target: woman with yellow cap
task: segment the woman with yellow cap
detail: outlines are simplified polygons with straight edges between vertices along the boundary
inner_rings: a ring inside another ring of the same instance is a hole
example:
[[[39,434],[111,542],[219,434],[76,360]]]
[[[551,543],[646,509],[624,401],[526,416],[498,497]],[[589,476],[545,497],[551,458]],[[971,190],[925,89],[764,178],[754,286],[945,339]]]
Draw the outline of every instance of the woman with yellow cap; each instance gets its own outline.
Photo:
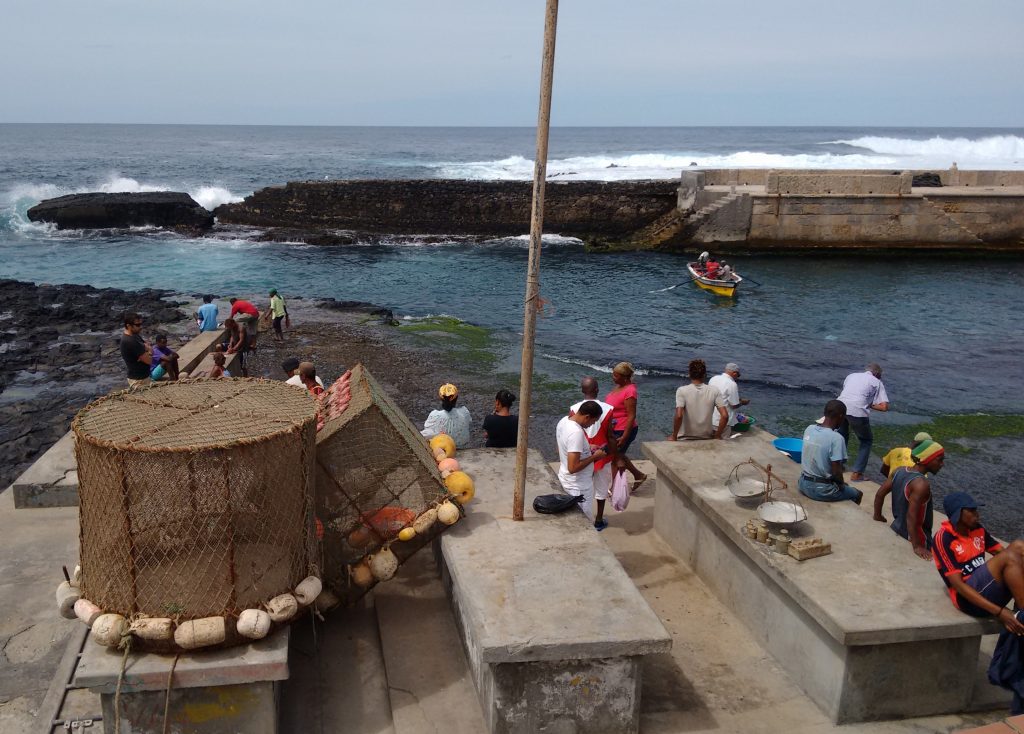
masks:
[[[428,439],[442,433],[449,435],[458,447],[465,447],[470,439],[472,421],[468,409],[464,406],[457,406],[458,394],[458,389],[454,384],[446,383],[440,387],[438,393],[441,400],[441,408],[430,412],[424,424],[424,429],[420,432]]]

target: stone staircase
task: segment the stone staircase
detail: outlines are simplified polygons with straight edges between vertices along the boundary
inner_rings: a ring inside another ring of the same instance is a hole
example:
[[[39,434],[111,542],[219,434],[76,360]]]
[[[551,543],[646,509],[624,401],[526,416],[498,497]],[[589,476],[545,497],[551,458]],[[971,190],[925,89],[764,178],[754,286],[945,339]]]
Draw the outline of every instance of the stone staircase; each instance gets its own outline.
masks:
[[[985,242],[969,229],[963,225],[940,205],[924,196],[922,199],[933,211],[936,215],[944,220],[950,228],[962,235],[962,242],[969,242],[975,244],[985,244]]]
[[[403,564],[395,578],[378,586],[355,607],[332,611],[325,624],[317,623],[315,633],[311,622],[294,625],[290,661],[291,677],[283,688],[280,721],[281,732],[348,732],[352,734],[482,734],[486,729],[458,631],[432,554],[427,547]]]
[[[692,230],[697,228],[706,221],[714,214],[723,208],[738,200],[744,194],[736,193],[730,193],[725,196],[720,198],[705,206],[693,212],[686,218],[685,225],[687,228]]]

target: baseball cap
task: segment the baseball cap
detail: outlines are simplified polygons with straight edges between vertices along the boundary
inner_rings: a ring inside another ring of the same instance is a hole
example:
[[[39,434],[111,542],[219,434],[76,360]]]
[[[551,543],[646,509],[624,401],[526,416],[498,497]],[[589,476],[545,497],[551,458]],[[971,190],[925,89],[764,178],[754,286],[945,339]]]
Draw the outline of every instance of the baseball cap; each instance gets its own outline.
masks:
[[[977,509],[980,505],[969,493],[957,491],[950,494],[945,497],[943,501],[944,512],[954,526],[959,520],[962,509]]]

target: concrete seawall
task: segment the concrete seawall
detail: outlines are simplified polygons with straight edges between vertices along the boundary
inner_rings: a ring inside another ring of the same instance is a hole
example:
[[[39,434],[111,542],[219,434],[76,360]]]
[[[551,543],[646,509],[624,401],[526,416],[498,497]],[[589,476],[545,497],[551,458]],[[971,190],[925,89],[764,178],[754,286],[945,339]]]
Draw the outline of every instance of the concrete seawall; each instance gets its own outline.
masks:
[[[1024,171],[959,171],[955,166],[945,171],[867,171],[734,169],[686,170],[677,181],[549,181],[545,205],[545,231],[580,238],[591,248],[690,251],[710,246],[729,252],[947,251],[952,252],[990,251],[1024,254]],[[363,181],[299,182],[260,190],[239,203],[220,206],[215,213],[221,223],[267,227],[266,239],[298,240],[320,244],[346,244],[368,234],[498,237],[528,233],[532,185],[528,182],[427,180],[411,181]]]

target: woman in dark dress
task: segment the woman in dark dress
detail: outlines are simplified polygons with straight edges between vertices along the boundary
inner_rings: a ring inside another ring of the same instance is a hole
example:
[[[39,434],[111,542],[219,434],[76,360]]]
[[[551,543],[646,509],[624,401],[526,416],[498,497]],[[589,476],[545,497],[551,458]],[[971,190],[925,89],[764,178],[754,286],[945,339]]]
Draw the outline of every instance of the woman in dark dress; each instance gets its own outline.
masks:
[[[483,424],[486,439],[485,446],[496,448],[512,448],[517,446],[518,428],[518,416],[511,413],[511,407],[516,399],[515,395],[506,389],[502,389],[496,394],[493,414],[485,417]]]

